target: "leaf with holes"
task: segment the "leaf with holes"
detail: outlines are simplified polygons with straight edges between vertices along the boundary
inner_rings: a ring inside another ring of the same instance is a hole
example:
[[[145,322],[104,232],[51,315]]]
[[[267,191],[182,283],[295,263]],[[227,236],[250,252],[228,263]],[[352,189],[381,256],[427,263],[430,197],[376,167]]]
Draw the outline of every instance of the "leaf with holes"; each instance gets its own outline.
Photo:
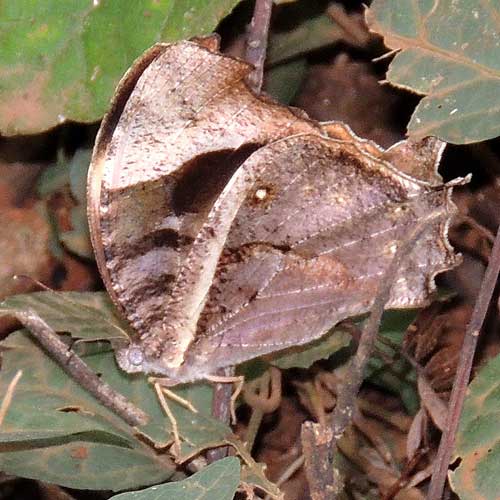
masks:
[[[383,34],[388,48],[401,50],[391,63],[387,76],[389,81],[395,85],[425,95],[411,118],[408,128],[409,134],[420,137],[435,135],[448,142],[461,144],[485,140],[500,135],[500,0],[456,0],[452,2],[401,0],[375,0],[368,14],[368,20],[374,30]]]
[[[0,436],[0,468],[3,472],[55,483],[74,488],[120,490],[139,487],[168,479],[176,469],[173,463],[167,456],[160,455],[137,439],[134,430],[101,405],[75,382],[67,376],[59,366],[43,353],[26,332],[16,332],[2,343],[3,352],[2,369],[0,373],[0,394],[5,394],[8,386],[18,371],[23,371],[13,391],[13,396],[2,424]],[[108,356],[107,361],[113,363],[113,359]]]
[[[500,356],[496,356],[484,367],[470,384],[462,415],[458,432],[453,461],[461,459],[459,466],[449,475],[452,488],[462,500],[498,500],[500,469],[500,428],[497,424],[500,420]]]
[[[129,376],[117,368],[112,351],[93,352],[83,357],[84,361],[109,384],[146,412],[151,418],[150,423],[135,430],[128,426],[85,391],[36,345],[27,332],[16,332],[1,344],[5,349],[0,377],[0,394],[4,394],[18,370],[22,370],[22,375],[15,388],[14,395],[3,422],[0,437],[0,469],[24,477],[29,477],[77,488],[109,489],[118,490],[151,484],[170,477],[174,467],[167,454],[158,455],[152,447],[145,445],[142,439],[138,439],[137,433],[147,436],[157,446],[166,446],[171,440],[171,426],[158,403],[156,395],[145,376]],[[195,414],[174,402],[169,403],[178,425],[182,443],[181,455],[185,457],[193,455],[211,444],[221,443],[232,432],[226,426],[210,417],[212,390],[208,385],[197,384],[175,391],[194,405],[199,412]],[[84,472],[73,478],[75,461],[70,459],[74,447],[87,450],[77,457],[78,467]],[[117,466],[107,468],[108,474],[95,474],[104,458]],[[128,467],[138,472],[124,474],[122,467]],[[119,474],[127,475],[126,481],[115,481]],[[50,458],[51,470],[46,469]]]
[[[58,332],[69,332],[74,338],[89,341],[105,339],[109,340],[118,338],[127,339],[127,326],[115,315],[113,306],[107,294],[100,292],[95,293],[63,292],[46,291],[12,296],[0,303],[0,316],[16,316],[16,314],[30,309],[34,311],[52,328]]]

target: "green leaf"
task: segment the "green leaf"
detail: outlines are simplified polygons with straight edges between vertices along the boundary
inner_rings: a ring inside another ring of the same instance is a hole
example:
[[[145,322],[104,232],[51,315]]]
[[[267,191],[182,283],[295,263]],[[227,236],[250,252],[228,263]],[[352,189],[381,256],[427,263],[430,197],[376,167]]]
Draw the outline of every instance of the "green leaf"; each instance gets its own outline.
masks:
[[[457,435],[453,461],[460,457],[460,464],[454,471],[449,473],[452,488],[462,500],[498,500],[500,469],[500,428],[498,424],[500,420],[500,356],[496,356],[478,374],[470,384],[464,406]]]
[[[105,339],[128,338],[128,328],[115,314],[114,308],[107,294],[103,292],[90,293],[68,292],[55,292],[47,291],[11,296],[0,304],[0,315],[16,316],[16,312],[21,312],[32,309],[52,328],[57,332],[70,332],[74,338],[88,341]]]
[[[11,296],[0,305],[0,314],[16,316],[16,312],[31,310],[38,314],[51,328],[58,332],[69,332],[74,338],[88,340],[109,340],[127,336],[127,328],[114,314],[114,309],[106,293],[48,292]],[[132,376],[121,371],[116,365],[113,352],[92,352],[83,358],[95,372],[100,373],[105,381],[152,417],[150,422],[138,430],[158,446],[164,446],[170,443],[172,427],[158,403],[156,395],[146,376]],[[180,462],[207,447],[223,443],[227,435],[231,433],[228,427],[210,416],[213,389],[210,385],[199,383],[176,388],[174,392],[191,403],[199,412],[195,414],[174,402],[168,403],[177,421],[182,442]],[[50,359],[40,351],[35,356]],[[59,368],[62,377],[68,378]]]
[[[155,463],[149,452],[88,441],[81,441],[76,440],[60,444],[56,443],[38,448],[26,444],[19,446],[0,447],[0,466],[3,472],[22,477],[37,479],[72,488],[81,489],[106,490],[119,491],[157,483],[169,479],[176,470],[166,460],[163,465],[158,457]]]
[[[348,332],[344,331],[340,328],[336,328],[329,333],[319,339],[304,346],[288,349],[281,354],[272,356],[268,361],[273,365],[282,369],[297,368],[308,368],[316,361],[322,359],[326,359],[339,350],[348,346],[351,340],[351,336]]]
[[[58,243],[63,243],[68,250],[83,258],[92,259],[94,255],[91,243],[88,225],[86,201],[87,181],[87,173],[91,157],[91,149],[77,149],[71,158],[66,158],[62,152],[57,162],[44,170],[38,182],[38,193],[43,198],[48,198],[56,192],[69,188],[77,205],[70,209],[72,230],[60,231],[55,220],[51,220]],[[58,251],[56,256],[61,257]]]
[[[265,92],[284,104],[289,104],[293,99],[297,93],[304,78],[307,70],[306,58],[300,58],[273,67],[266,71],[265,77],[264,88]]]
[[[399,350],[403,340],[406,330],[415,319],[416,314],[415,310],[394,310],[385,312],[382,320],[376,345],[376,350],[369,360],[365,377],[371,382],[399,395],[409,414],[415,414],[420,405],[416,385],[416,374],[411,365],[399,355]],[[393,361],[388,363],[377,353],[384,353],[385,357]]]
[[[308,11],[317,10],[316,6],[302,3],[292,7],[295,12],[290,12],[291,7],[284,11],[288,21],[295,18],[304,19],[301,23],[291,29],[284,31],[271,33],[269,43],[269,47],[266,62],[267,65],[275,65],[320,48],[341,41],[345,36],[345,31],[339,26],[334,23],[326,14],[316,15],[309,17],[307,15]]]
[[[69,120],[81,122],[94,122],[101,118],[120,78],[131,64],[144,50],[158,41],[173,41],[207,34],[213,31],[221,19],[227,15],[239,0],[124,0],[120,1],[88,0],[17,0],[0,3],[0,124],[0,134],[8,135],[37,133]]]
[[[86,208],[87,190],[87,176],[92,154],[92,149],[83,148],[76,150],[69,163],[69,177],[71,192],[77,201]]]
[[[16,332],[2,342],[3,354],[2,369],[0,373],[0,394],[5,394],[9,384],[18,370],[22,370],[22,375],[15,388],[0,429],[0,470],[23,477],[27,477],[55,483],[74,488],[123,490],[151,484],[168,479],[176,470],[168,456],[158,454],[136,438],[135,431],[91,396],[75,382],[53,361],[45,355],[26,332]],[[113,368],[114,363],[109,354],[105,355],[90,356],[107,362],[107,369],[103,374],[104,378]]]
[[[5,394],[8,385],[18,370],[22,370],[23,374],[15,389],[13,399],[9,407],[0,431],[0,470],[76,488],[85,487],[85,478],[72,478],[72,462],[65,459],[68,447],[88,445],[92,452],[78,462],[84,472],[98,470],[102,454],[114,464],[110,456],[116,454],[116,468],[109,466],[107,472],[89,480],[85,488],[117,490],[148,485],[170,477],[173,467],[167,454],[158,454],[137,437],[137,432],[148,437],[158,448],[171,444],[171,423],[165,416],[153,388],[145,376],[127,374],[118,369],[112,352],[98,352],[83,356],[84,361],[109,384],[143,410],[151,417],[151,423],[134,430],[104,407],[72,379],[47,355],[37,345],[27,332],[21,331],[10,335],[1,345],[5,349],[0,377],[0,394]],[[193,413],[172,401],[167,402],[177,422],[182,444],[181,455],[186,458],[199,452],[210,445],[223,443],[231,431],[225,425],[209,416],[211,409],[212,388],[204,384],[194,384],[173,392],[190,401],[199,412]],[[137,475],[128,472],[125,486],[115,480],[123,463],[119,458],[122,454],[127,463],[136,462]],[[34,454],[28,462],[24,459],[27,452]],[[46,468],[50,458],[51,470],[49,476]]]
[[[39,198],[46,198],[56,192],[62,190],[65,186],[69,184],[69,163],[64,159],[59,159],[56,163],[49,166],[42,171],[37,183],[37,190]]]
[[[65,156],[64,152],[59,152],[57,161],[43,171],[37,183],[37,188],[38,194],[41,198],[45,198],[69,185],[75,200],[82,204],[86,204],[87,173],[91,158],[92,150],[86,148],[76,149],[74,154],[69,158]]]
[[[143,490],[127,493],[123,493],[112,497],[113,500],[159,500],[163,499],[176,500],[231,500],[233,499],[240,481],[240,467],[239,460],[234,457],[229,457],[218,461],[203,469],[187,479],[173,483],[156,486]]]
[[[375,0],[370,8],[369,19],[372,28],[384,35],[386,45],[393,49],[401,49],[391,63],[387,77],[394,85],[426,95],[416,108],[407,130],[411,135],[420,137],[434,135],[448,142],[461,144],[485,140],[500,135],[500,0],[456,0],[449,2],[402,0]]]

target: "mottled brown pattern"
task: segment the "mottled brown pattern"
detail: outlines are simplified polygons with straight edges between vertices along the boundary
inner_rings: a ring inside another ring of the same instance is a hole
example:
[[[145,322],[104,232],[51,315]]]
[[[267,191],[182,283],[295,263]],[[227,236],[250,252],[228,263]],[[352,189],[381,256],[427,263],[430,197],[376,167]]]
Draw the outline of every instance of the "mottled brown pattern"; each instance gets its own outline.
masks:
[[[397,248],[418,220],[438,210],[444,215],[430,227],[407,258],[393,286],[390,307],[413,307],[425,303],[434,288],[433,276],[457,262],[446,237],[448,219],[455,210],[450,200],[451,186],[444,186],[436,170],[444,145],[435,139],[399,143],[387,150],[357,137],[343,123],[315,123],[301,113],[254,94],[242,82],[251,69],[243,62],[219,54],[212,39],[207,43],[184,42],[155,45],[134,65],[119,86],[113,107],[101,126],[89,176],[89,218],[98,264],[109,293],[135,332],[129,346],[116,353],[119,364],[126,370],[166,375],[173,383],[201,379],[222,367],[233,365],[257,356],[316,339],[342,319],[368,311],[379,284]]]

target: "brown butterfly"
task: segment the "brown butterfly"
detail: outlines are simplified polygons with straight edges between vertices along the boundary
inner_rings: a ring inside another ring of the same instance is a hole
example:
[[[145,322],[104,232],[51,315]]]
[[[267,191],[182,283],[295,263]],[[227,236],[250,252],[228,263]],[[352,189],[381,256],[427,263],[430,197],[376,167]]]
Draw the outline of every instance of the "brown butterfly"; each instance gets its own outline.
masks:
[[[455,206],[450,202],[451,187],[443,184],[436,170],[445,144],[430,137],[419,142],[403,141],[386,150],[357,137],[342,123],[316,123],[298,111],[252,93],[243,81],[252,69],[247,63],[218,53],[213,38],[202,41],[154,45],[132,67],[119,84],[112,107],[101,125],[90,168],[88,198],[91,233],[98,265],[109,294],[134,331],[129,343],[117,351],[117,361],[125,371],[165,375],[173,383],[193,381],[214,374],[217,369],[316,339],[341,320],[370,310],[378,285],[398,246],[418,220],[438,209],[445,214],[428,228],[399,271],[388,307],[414,307],[424,304],[434,289],[434,275],[456,264],[456,257],[447,240],[447,227]]]

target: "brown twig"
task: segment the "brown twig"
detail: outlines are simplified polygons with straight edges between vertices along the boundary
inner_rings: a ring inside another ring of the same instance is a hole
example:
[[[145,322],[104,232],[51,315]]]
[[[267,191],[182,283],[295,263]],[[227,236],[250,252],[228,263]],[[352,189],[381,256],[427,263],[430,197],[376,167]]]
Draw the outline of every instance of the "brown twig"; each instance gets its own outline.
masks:
[[[230,402],[233,388],[231,384],[225,383],[216,383],[214,387],[212,402],[212,416],[222,422],[228,425],[230,424]],[[212,449],[207,452],[207,459],[209,464],[226,457],[229,452],[229,447],[225,446],[213,449]],[[234,367],[231,367],[219,370],[218,374],[225,377],[230,377],[234,376],[235,371]]]
[[[264,65],[266,57],[270,21],[273,3],[272,0],[256,0],[252,20],[249,29],[246,42],[246,61],[254,66],[254,70],[247,78],[247,83],[257,94],[261,90],[263,79]]]
[[[303,454],[299,455],[293,462],[289,464],[279,477],[275,482],[276,486],[280,487],[287,481],[299,470],[303,467],[305,458]],[[270,500],[270,495],[266,495],[265,500]]]
[[[301,432],[301,437],[303,453],[305,461],[305,471],[310,491],[310,495],[313,500],[329,500],[333,498],[335,485],[341,480],[338,471],[334,471],[333,464],[333,458],[331,454],[331,443],[335,441],[331,428],[309,421],[302,423]]]
[[[42,346],[76,382],[89,392],[105,406],[119,416],[131,426],[145,425],[150,418],[145,413],[99,378],[59,337],[51,327],[35,313],[28,311],[20,313],[16,313],[17,319],[29,330]]]
[[[405,257],[409,254],[424,231],[438,218],[443,217],[443,211],[441,210],[433,213],[418,223],[408,237],[397,250],[381,281],[368,319],[365,323],[357,351],[350,363],[344,383],[339,390],[337,403],[332,415],[332,439],[329,444],[329,457],[332,461],[327,469],[329,484],[333,485],[331,498],[337,498],[342,490],[341,481],[334,481],[334,472],[333,462],[337,453],[337,442],[343,434],[352,417],[355,408],[356,400],[363,378],[366,365],[373,349],[386,303],[389,301],[392,287],[398,271]],[[319,472],[324,475],[324,470]]]
[[[500,268],[500,227],[497,232],[489,262],[471,318],[466,330],[450,398],[447,422],[440,442],[428,495],[428,500],[438,500],[442,497],[449,464],[452,455],[456,433],[470,376],[475,352],[480,331],[484,321],[497,281]]]
[[[251,453],[265,413],[271,413],[277,410],[281,402],[281,371],[277,368],[271,366],[262,376],[257,379],[247,383],[243,394],[246,404],[251,407],[252,412],[245,436],[245,442],[249,452]]]

